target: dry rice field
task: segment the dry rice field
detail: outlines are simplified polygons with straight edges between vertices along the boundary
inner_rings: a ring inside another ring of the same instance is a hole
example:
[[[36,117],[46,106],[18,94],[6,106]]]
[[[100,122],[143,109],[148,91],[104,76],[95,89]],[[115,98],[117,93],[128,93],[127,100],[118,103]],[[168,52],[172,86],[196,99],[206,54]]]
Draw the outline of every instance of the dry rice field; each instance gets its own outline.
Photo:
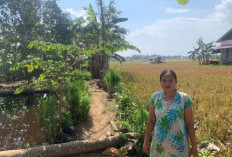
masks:
[[[124,86],[130,87],[133,95],[133,97],[138,105],[143,105],[147,107],[149,104],[149,99],[153,92],[161,90],[159,82],[159,74],[165,69],[172,69],[176,72],[178,81],[178,90],[187,93],[193,100],[194,121],[199,123],[197,131],[197,137],[199,143],[206,140],[214,143],[221,148],[228,152],[228,151],[232,150],[232,79],[232,66],[216,65],[199,65],[197,61],[183,60],[170,60],[165,63],[157,64],[150,64],[145,61],[131,61],[125,62],[121,65],[117,64],[111,64],[112,68],[119,68],[123,75],[124,79]]]

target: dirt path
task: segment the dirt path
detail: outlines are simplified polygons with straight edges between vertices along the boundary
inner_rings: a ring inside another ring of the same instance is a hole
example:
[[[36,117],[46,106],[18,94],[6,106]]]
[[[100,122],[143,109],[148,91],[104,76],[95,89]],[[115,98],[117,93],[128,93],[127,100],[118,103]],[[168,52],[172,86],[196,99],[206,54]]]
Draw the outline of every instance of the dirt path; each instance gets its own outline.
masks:
[[[98,139],[106,137],[106,133],[110,130],[112,133],[112,127],[110,123],[110,119],[115,119],[116,113],[116,105],[115,101],[109,100],[107,98],[107,94],[104,90],[100,89],[97,85],[98,80],[92,80],[89,82],[90,86],[90,90],[92,93],[91,99],[92,101],[90,105],[89,117],[88,121],[80,122],[79,126],[76,131],[77,135],[77,139],[82,140],[94,139]],[[102,151],[100,151],[96,153],[82,154],[74,157],[91,157],[91,156],[95,157],[99,155]]]

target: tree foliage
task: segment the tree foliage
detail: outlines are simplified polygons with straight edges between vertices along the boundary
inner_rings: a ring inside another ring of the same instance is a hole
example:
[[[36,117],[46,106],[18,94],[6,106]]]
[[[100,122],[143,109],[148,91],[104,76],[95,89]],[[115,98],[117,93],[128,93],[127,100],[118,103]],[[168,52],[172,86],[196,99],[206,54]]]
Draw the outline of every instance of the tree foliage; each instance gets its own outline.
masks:
[[[199,38],[199,40],[197,42],[198,47],[196,49],[194,46],[194,50],[189,52],[188,53],[190,58],[193,59],[197,59],[199,60],[199,64],[203,64],[204,65],[209,64],[209,62],[211,55],[210,53],[212,52],[212,48],[214,43],[214,41],[213,41],[209,43],[205,43],[202,39],[203,38]]]
[[[0,50],[2,62],[1,67],[1,72],[5,74],[5,81],[12,81],[25,79],[29,80],[35,75],[39,75],[40,71],[29,74],[26,70],[14,71],[13,73],[9,71],[9,67],[14,65],[21,61],[26,60],[28,55],[33,55],[33,50],[28,48],[28,44],[32,41],[38,40],[43,41],[56,43],[71,44],[71,30],[72,22],[68,15],[63,13],[54,0],[48,0],[44,1],[40,0],[12,0],[10,1],[3,1],[0,6],[0,25],[1,29],[0,34]]]
[[[125,35],[127,34],[127,30],[117,25],[121,22],[127,21],[127,18],[119,18],[120,12],[116,10],[115,6],[116,0],[111,0],[107,6],[99,0],[97,0],[97,4],[99,8],[102,12],[96,13],[93,8],[91,4],[86,9],[88,13],[88,17],[85,21],[82,17],[75,20],[76,21],[74,26],[75,38],[74,42],[78,45],[81,45],[85,47],[89,47],[94,45],[95,54],[91,57],[90,62],[89,69],[92,73],[94,77],[98,78],[102,78],[105,72],[108,68],[108,58],[112,56],[115,52],[130,49],[140,52],[138,48],[134,46],[129,44],[125,39]],[[103,14],[104,18],[101,18]]]

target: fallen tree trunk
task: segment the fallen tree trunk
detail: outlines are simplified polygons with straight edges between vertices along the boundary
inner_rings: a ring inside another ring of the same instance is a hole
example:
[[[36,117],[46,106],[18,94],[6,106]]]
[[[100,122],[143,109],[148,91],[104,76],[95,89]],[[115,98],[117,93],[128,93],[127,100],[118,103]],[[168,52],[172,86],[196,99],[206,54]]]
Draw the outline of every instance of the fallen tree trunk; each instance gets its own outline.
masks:
[[[16,81],[18,82],[14,82],[7,84],[0,84],[0,97],[15,97],[33,94],[41,94],[49,92],[49,88],[45,87],[39,88],[26,89],[22,91],[22,92],[18,94],[14,94],[14,93],[16,89],[25,85],[26,85],[26,82],[24,81]]]
[[[39,90],[26,90],[22,92],[19,94],[14,94],[15,90],[8,90],[4,91],[0,90],[0,97],[15,97],[25,95],[23,96],[27,95],[26,96],[30,94],[41,94],[49,92],[49,89],[41,89]]]
[[[136,134],[131,133],[127,133],[122,136],[118,136],[108,137],[102,139],[96,140],[77,141],[67,142],[69,143],[56,144],[27,149],[2,151],[0,153],[0,157],[51,157],[66,156],[96,151],[105,149],[109,147],[115,146],[125,141],[129,138],[135,138]]]

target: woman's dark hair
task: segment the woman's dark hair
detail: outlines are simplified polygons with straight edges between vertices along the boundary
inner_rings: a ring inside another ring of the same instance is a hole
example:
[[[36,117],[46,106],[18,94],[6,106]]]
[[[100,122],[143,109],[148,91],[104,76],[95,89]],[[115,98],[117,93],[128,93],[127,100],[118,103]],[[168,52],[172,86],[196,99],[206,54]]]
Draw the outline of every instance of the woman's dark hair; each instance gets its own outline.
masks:
[[[171,69],[165,69],[165,70],[161,72],[160,77],[160,83],[162,78],[165,74],[169,73],[173,76],[176,82],[177,82],[177,77],[175,72]]]

